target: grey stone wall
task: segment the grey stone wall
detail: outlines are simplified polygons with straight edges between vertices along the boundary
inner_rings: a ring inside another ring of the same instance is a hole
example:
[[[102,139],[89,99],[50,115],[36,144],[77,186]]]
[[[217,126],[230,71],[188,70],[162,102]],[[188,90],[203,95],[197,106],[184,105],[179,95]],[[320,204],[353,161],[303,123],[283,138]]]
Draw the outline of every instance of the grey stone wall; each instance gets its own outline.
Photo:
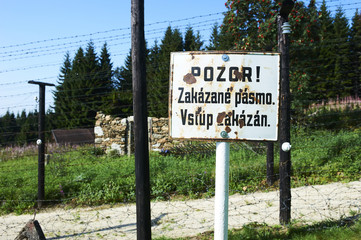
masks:
[[[116,151],[122,155],[133,153],[134,147],[133,129],[134,123],[133,117],[124,118],[114,117],[98,112],[96,116],[96,121],[94,129],[96,146],[103,148],[108,152],[111,151]],[[179,141],[171,140],[168,133],[168,118],[152,118],[148,117],[148,132],[149,150],[154,151],[160,151],[169,149],[180,142]]]

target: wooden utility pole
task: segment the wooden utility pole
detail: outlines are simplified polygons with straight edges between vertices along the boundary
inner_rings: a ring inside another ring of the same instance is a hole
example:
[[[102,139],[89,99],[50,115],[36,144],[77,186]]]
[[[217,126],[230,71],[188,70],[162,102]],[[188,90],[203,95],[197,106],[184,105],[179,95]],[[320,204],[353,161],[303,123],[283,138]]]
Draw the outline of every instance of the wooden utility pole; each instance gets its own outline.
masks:
[[[53,84],[35,81],[30,81],[27,83],[32,84],[40,85],[39,86],[39,98],[38,133],[38,138],[37,142],[38,148],[38,208],[41,208],[45,199],[45,131],[45,87],[48,86],[56,86]]]
[[[150,201],[149,159],[148,138],[147,115],[146,68],[146,54],[144,30],[144,0],[131,0],[131,20],[132,42],[131,50],[132,54],[132,73],[133,95],[134,130],[135,156],[136,191],[136,202],[137,224],[137,240],[146,240],[151,239],[151,224]]]
[[[289,223],[291,218],[291,186],[290,182],[291,168],[290,141],[290,103],[291,101],[290,96],[289,63],[289,39],[290,27],[288,23],[288,16],[292,9],[294,4],[293,0],[284,0],[281,7],[277,20],[278,36],[278,47],[281,54],[281,76],[280,113],[280,128],[279,132],[280,150],[279,173],[280,181],[279,185],[280,189],[280,224],[284,225]]]

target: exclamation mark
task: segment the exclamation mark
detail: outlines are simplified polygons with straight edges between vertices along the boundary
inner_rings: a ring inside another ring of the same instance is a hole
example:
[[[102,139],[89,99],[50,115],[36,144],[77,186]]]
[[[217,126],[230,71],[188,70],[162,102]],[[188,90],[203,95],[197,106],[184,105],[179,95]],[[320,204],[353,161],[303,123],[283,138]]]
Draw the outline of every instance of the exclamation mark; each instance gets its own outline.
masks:
[[[260,66],[257,66],[256,69],[256,73],[257,77],[256,78],[256,82],[259,82],[260,81],[259,77],[260,79]]]

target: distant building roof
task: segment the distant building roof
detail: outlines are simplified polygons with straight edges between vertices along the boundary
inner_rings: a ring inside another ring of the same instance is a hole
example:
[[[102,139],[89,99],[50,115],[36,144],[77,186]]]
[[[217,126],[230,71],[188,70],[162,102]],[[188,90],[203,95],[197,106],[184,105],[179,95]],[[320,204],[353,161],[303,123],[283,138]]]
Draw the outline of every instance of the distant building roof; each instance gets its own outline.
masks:
[[[94,143],[95,136],[94,133],[94,129],[92,128],[90,129],[58,129],[52,130],[52,134],[57,144],[90,144]]]

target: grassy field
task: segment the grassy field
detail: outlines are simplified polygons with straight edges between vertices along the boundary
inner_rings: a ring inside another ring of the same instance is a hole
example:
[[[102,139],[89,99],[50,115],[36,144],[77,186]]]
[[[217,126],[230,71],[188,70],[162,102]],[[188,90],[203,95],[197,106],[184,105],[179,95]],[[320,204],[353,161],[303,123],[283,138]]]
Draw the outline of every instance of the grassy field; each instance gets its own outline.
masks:
[[[46,195],[47,205],[53,205],[61,202],[74,205],[99,205],[135,201],[135,182],[134,157],[103,155],[101,150],[93,147],[83,147],[75,150],[71,149],[57,149],[52,152],[50,161],[46,168]],[[350,181],[359,179],[361,170],[361,143],[360,130],[348,131],[342,131],[335,133],[328,131],[314,131],[294,130],[292,136],[292,187],[314,184],[324,184],[335,181]],[[209,197],[214,195],[215,159],[214,155],[202,156],[195,154],[183,156],[163,155],[151,152],[150,159],[151,199],[173,199]],[[6,153],[2,151],[0,166],[0,194],[2,203],[0,209],[1,214],[13,212],[20,213],[33,209],[37,195],[37,155],[32,154],[21,156],[11,159],[6,159]],[[245,194],[251,192],[273,190],[277,188],[277,184],[270,187],[266,184],[266,163],[264,143],[256,144],[249,143],[248,147],[241,147],[238,151],[232,150],[230,158],[230,194],[237,193]],[[278,146],[275,146],[275,172],[278,173]]]
[[[255,223],[246,225],[241,229],[236,229],[228,231],[228,240],[240,240],[238,239],[246,240],[289,240],[356,240],[360,239],[361,233],[361,221],[358,217],[360,216],[354,216],[356,217],[330,222],[332,221],[318,223],[311,225],[292,224],[286,227],[282,226],[268,226],[264,224],[257,224]],[[164,237],[154,239],[157,240],[211,240],[215,238],[213,232],[207,232],[197,236],[184,238],[168,238]]]
[[[91,146],[76,148],[48,148],[48,152],[51,156],[50,162],[46,166],[46,206],[55,206],[60,203],[72,206],[93,206],[105,204],[114,204],[135,201],[135,180],[134,157],[111,155],[105,155],[102,150]],[[292,187],[317,184],[324,184],[336,181],[352,181],[360,179],[361,167],[361,129],[334,132],[323,130],[317,130],[292,129]],[[164,156],[157,153],[150,153],[150,162],[151,198],[161,200],[184,199],[210,197],[214,195],[215,161],[214,154],[203,156],[195,154],[183,156],[169,155]],[[36,203],[37,193],[37,155],[35,149],[21,150],[15,148],[10,150],[2,149],[0,155],[0,214],[32,212]],[[299,225],[295,223],[287,227],[250,224],[238,230],[229,231],[229,239],[359,239],[361,227],[360,221],[355,221],[350,225],[334,222],[321,223],[310,226]],[[266,166],[265,147],[264,143],[245,143],[248,145],[237,145],[238,150],[231,150],[230,163],[230,194],[238,193],[243,194],[259,191],[270,191],[278,188],[277,182],[272,186],[266,185]],[[212,233],[206,233],[190,239],[212,239]],[[275,145],[275,172],[278,173],[278,146]]]

